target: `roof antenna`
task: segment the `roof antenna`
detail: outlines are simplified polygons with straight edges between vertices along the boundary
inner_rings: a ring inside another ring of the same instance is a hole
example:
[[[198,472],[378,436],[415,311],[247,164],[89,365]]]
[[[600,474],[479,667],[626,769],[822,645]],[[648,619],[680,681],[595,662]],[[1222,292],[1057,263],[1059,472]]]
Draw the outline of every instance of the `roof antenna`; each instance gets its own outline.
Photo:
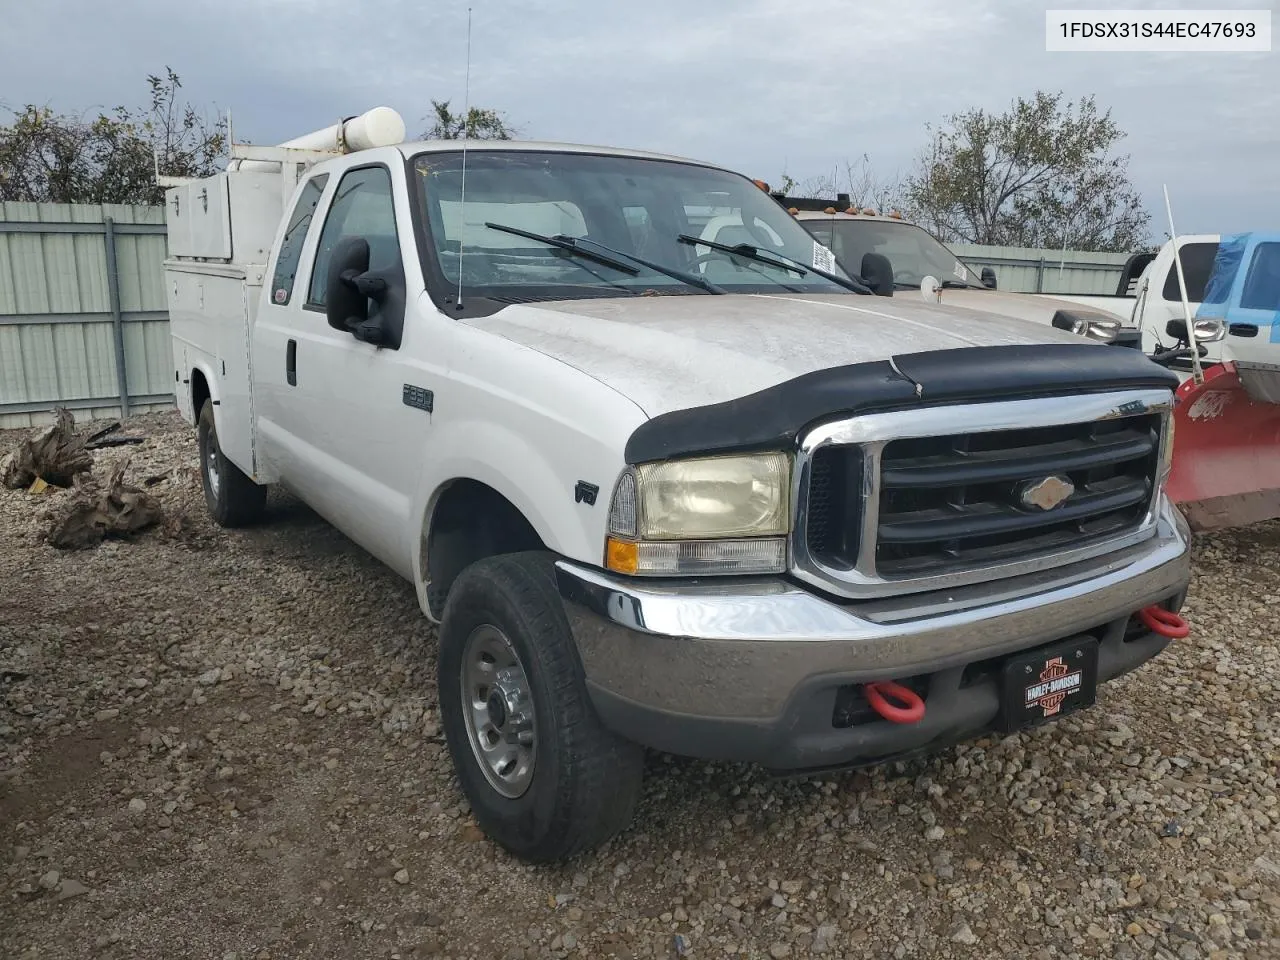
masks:
[[[1186,284],[1176,230],[1173,219],[1167,183],[1163,188],[1171,241],[1180,291],[1187,333],[1188,343],[1190,347],[1194,382],[1199,385],[1204,382],[1193,318],[1191,312]]]
[[[462,132],[463,138],[461,184],[459,212],[460,228],[459,236],[458,289],[455,308],[459,311],[463,309],[463,263],[466,227],[465,214],[465,191],[467,148],[469,136],[469,85],[472,11],[468,6],[464,106],[464,112]]]

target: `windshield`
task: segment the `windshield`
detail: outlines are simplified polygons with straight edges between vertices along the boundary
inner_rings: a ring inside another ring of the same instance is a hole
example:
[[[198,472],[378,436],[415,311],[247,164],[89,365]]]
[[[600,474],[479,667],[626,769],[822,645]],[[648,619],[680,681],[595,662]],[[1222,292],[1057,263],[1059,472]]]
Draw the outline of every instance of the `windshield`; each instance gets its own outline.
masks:
[[[840,274],[830,253],[752,181],[726,171],[677,162],[573,153],[487,149],[467,152],[465,209],[463,213],[461,152],[429,153],[415,157],[414,168],[430,237],[426,257],[449,288],[458,285],[460,260],[464,297],[513,301],[635,295],[705,295],[709,292],[746,293],[790,292],[849,294],[847,289],[812,271],[806,272],[680,240],[681,234],[732,246],[740,244]]]
[[[860,272],[863,255],[876,252],[887,257],[893,269],[895,284],[901,287],[919,287],[926,274],[948,285],[963,285],[984,289],[972,270],[967,267],[948,249],[923,229],[910,223],[867,219],[803,220],[804,225],[821,241],[831,248],[841,266],[848,272]]]

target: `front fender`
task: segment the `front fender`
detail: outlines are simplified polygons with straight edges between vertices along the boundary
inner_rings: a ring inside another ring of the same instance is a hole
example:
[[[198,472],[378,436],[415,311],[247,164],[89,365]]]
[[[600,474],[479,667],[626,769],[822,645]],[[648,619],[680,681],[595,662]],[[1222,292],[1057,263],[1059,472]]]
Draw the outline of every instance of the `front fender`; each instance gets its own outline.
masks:
[[[414,503],[413,515],[419,518],[411,550],[415,582],[422,584],[425,564],[423,548],[437,502],[451,482],[468,478],[489,486],[513,504],[528,521],[548,549],[587,564],[600,565],[608,504],[614,482],[624,466],[620,453],[579,434],[571,443],[535,443],[509,426],[489,420],[456,420],[433,437],[433,449],[450,452],[444,457],[432,458],[424,465],[422,489]],[[600,487],[594,505],[575,501],[575,487],[580,479]]]

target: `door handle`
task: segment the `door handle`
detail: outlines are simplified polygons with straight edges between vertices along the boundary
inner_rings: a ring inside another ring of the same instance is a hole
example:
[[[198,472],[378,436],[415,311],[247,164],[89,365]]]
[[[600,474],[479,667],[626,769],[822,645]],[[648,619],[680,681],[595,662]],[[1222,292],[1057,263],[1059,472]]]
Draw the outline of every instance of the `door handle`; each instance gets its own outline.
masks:
[[[288,385],[295,387],[297,383],[296,362],[297,344],[295,339],[290,339],[287,341],[286,364],[286,376]]]

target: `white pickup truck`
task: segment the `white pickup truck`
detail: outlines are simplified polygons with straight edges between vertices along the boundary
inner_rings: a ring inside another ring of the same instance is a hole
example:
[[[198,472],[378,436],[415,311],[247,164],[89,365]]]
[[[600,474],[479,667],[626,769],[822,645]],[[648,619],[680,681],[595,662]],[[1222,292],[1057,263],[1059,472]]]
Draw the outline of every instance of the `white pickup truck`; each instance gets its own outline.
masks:
[[[924,303],[873,297],[750,179],[704,163],[617,149],[534,143],[402,143],[367,116],[283,148],[234,145],[227,172],[169,189],[170,256],[166,264],[179,410],[198,430],[206,501],[216,521],[231,527],[261,518],[267,484],[284,486],[415,586],[423,613],[438,626],[438,702],[448,746],[477,821],[491,837],[529,861],[558,860],[602,842],[629,823],[640,786],[643,748],[798,772],[886,761],[989,730],[1011,731],[1089,706],[1098,686],[1155,656],[1175,634],[1189,577],[1188,530],[1165,496],[1174,377],[1133,350],[1107,349],[1056,329]],[[755,243],[709,247],[703,229],[716,217],[735,217]]]
[[[1177,326],[1184,328],[1187,308],[1194,319],[1203,300],[1205,289],[1213,270],[1220,243],[1220,235],[1180,235],[1176,241],[1187,297],[1185,308],[1174,255],[1175,241],[1166,241],[1158,251],[1132,254],[1125,265],[1114,295],[1059,295],[1061,299],[1110,312],[1124,318],[1126,325],[1141,331],[1141,349],[1150,355],[1171,348],[1186,339]],[[1227,332],[1223,324],[1213,319],[1198,319],[1194,327],[1197,345],[1202,349],[1202,363],[1208,364],[1220,361]],[[1174,367],[1189,369],[1189,362],[1181,362]]]
[[[918,290],[929,276],[938,282],[937,302],[1056,326],[1105,343],[1138,348],[1184,374],[1192,370],[1185,330],[1185,312],[1173,255],[1174,242],[1167,242],[1159,251],[1133,254],[1126,263],[1114,295],[998,293],[996,273],[988,266],[977,272],[927,231],[895,214],[886,215],[850,207],[844,195],[834,201],[772,194],[816,239],[832,249],[838,263],[856,275],[862,271],[862,258],[868,254],[889,260],[896,290]],[[1220,238],[1216,235],[1192,235],[1178,238],[1191,316],[1195,316],[1214,265]],[[1221,360],[1226,327],[1213,319],[1194,320],[1197,345],[1205,365]]]
[[[890,263],[894,291],[920,290],[931,279],[937,283],[933,295],[937,302],[1057,327],[1103,343],[1133,347],[1140,346],[1140,333],[1108,305],[1100,309],[1089,298],[998,292],[995,272],[989,266],[977,272],[931,234],[895,213],[881,214],[848,206],[844,194],[835,201],[773,195],[818,241],[831,248],[837,261],[846,271],[861,275],[865,256],[885,257]]]

